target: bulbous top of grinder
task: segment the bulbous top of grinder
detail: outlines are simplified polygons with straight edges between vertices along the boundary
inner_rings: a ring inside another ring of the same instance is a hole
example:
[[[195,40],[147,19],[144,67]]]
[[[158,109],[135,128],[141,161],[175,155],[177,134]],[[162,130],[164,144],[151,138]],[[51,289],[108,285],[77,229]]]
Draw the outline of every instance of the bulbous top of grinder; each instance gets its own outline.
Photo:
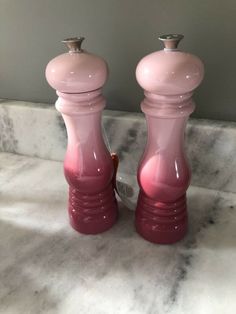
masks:
[[[73,38],[69,38],[62,41],[67,46],[69,51],[56,57],[49,62],[46,68],[46,77],[49,85],[58,91],[64,93],[81,93],[93,91],[98,89],[102,87],[105,83],[107,79],[108,75],[108,67],[106,62],[102,58],[88,52],[82,49],[81,47],[84,37],[78,37]]]
[[[164,43],[164,49],[150,54],[141,59],[136,68],[136,77],[139,84],[143,89],[151,93],[162,95],[179,95],[189,93],[198,87],[202,80],[204,75],[204,67],[202,61],[197,57],[189,53],[183,52],[178,49],[178,45],[184,36],[179,34],[160,35],[159,39]]]

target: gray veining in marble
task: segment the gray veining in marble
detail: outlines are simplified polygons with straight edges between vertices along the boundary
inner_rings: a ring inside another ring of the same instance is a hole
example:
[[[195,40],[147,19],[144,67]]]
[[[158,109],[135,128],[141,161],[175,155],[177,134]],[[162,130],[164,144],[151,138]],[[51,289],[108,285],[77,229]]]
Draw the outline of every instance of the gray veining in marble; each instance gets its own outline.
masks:
[[[119,222],[109,231],[97,236],[82,236],[69,228],[66,209],[67,185],[64,179],[61,162],[44,160],[1,152],[0,159],[0,313],[9,314],[30,313],[57,314],[168,314],[197,314],[201,313],[214,314],[231,314],[236,312],[236,270],[235,266],[236,252],[235,248],[236,238],[236,194],[221,192],[192,186],[188,192],[189,218],[190,222],[188,235],[184,240],[172,246],[154,245],[144,240],[136,234],[133,225],[134,215],[121,204]]]
[[[0,106],[0,151],[14,152],[20,154],[54,160],[63,160],[66,147],[66,132],[63,120],[52,105],[47,105],[21,102],[19,101],[1,101]],[[203,187],[225,191],[236,192],[236,123],[206,120],[198,120],[190,119],[187,127],[186,136],[186,150],[192,169],[192,184]],[[147,136],[145,119],[143,115],[138,113],[133,113],[110,111],[105,111],[103,117],[103,122],[106,140],[111,150],[117,152],[120,159],[119,174],[123,177],[126,175],[136,175],[137,166],[145,145]]]
[[[13,122],[9,114],[9,111],[7,106],[1,106],[0,109],[0,146],[2,151],[6,151],[15,152],[15,151],[17,147],[17,141],[15,138],[14,131]]]
[[[0,128],[1,132],[0,137],[0,151],[13,152],[30,156],[36,156],[42,158],[56,160],[62,160],[64,155],[66,144],[66,133],[62,126],[62,119],[53,106],[49,106],[45,107],[41,104],[27,103],[19,101],[12,102],[10,101],[0,101]],[[5,134],[4,141],[1,140],[3,134]],[[3,122],[7,120],[7,124]]]

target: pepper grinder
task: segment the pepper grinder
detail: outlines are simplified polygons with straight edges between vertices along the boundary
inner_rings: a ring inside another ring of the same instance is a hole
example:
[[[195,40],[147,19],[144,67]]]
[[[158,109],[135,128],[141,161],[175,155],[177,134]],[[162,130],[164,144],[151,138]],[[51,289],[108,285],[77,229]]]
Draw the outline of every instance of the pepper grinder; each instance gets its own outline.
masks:
[[[204,74],[204,66],[199,58],[191,54],[179,51],[177,47],[180,41],[185,36],[177,34],[171,34],[158,37],[164,44],[164,50],[157,51],[146,56],[138,63],[136,70],[136,77],[139,84],[144,90],[145,97],[141,104],[141,108],[146,117],[148,132],[148,137],[145,151],[138,168],[138,181],[140,189],[136,211],[135,223],[137,232],[148,241],[163,244],[171,244],[183,238],[186,233],[188,224],[186,198],[186,191],[190,183],[191,173],[184,152],[184,132],[189,115],[194,111],[195,105],[191,97],[194,91],[202,81]]]
[[[70,222],[71,226],[80,233],[87,234],[95,234],[103,232],[112,227],[117,219],[118,213],[117,202],[115,197],[113,181],[114,171],[114,167],[112,158],[105,145],[101,130],[101,115],[105,105],[105,100],[102,94],[102,88],[107,79],[108,73],[108,68],[106,62],[101,58],[83,50],[81,47],[83,36],[78,38],[68,38],[63,41],[70,51],[58,56],[49,62],[46,69],[46,77],[49,84],[55,89],[59,97],[56,103],[56,108],[62,115],[66,126],[68,138],[68,143],[67,150],[64,162],[64,171],[65,177],[69,185],[69,202],[68,207]]]

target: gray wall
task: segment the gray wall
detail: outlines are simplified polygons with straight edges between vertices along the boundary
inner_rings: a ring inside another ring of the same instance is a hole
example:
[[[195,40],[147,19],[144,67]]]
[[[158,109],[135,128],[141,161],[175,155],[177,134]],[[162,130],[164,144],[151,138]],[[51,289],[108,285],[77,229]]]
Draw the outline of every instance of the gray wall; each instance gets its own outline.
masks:
[[[142,93],[135,80],[135,68],[138,61],[142,56],[155,50],[161,49],[161,44],[157,39],[157,35],[172,32],[185,34],[185,38],[181,45],[182,49],[198,55],[204,61],[206,68],[206,74],[204,82],[195,95],[197,106],[194,117],[230,120],[236,121],[236,6],[235,0],[127,0],[4,0],[0,0],[0,98],[5,98],[43,102],[54,102],[56,98],[55,91],[48,86],[44,76],[45,67],[48,61],[55,56],[65,51],[64,47],[60,42],[62,38],[80,35],[86,36],[85,49],[103,56],[108,62],[110,69],[110,77],[105,89],[105,94],[108,99],[108,108],[117,110],[138,111]]]

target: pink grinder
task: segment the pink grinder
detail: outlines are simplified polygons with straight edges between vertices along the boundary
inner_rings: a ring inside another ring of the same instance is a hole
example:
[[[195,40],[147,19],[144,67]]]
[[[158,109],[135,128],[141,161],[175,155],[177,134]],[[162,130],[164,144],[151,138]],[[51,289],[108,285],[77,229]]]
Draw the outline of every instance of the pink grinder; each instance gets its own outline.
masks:
[[[66,125],[68,140],[67,150],[64,162],[64,170],[65,176],[69,185],[69,203],[68,207],[70,222],[73,228],[82,233],[87,234],[95,234],[103,232],[110,228],[116,222],[118,214],[117,203],[115,196],[113,183],[114,169],[112,158],[105,145],[101,130],[101,117],[102,111],[105,106],[105,101],[101,89],[107,80],[108,72],[108,68],[106,62],[101,58],[85,51],[81,49],[81,44],[84,38],[70,38],[63,41],[69,49],[69,52],[58,56],[49,62],[46,69],[46,77],[49,84],[56,90],[59,97],[56,103],[56,108],[62,115]]]
[[[184,35],[171,34],[158,37],[164,43],[165,49],[145,56],[137,65],[136,74],[137,81],[144,90],[145,97],[141,104],[141,109],[145,113],[148,127],[148,137],[146,147],[138,169],[138,181],[140,189],[136,212],[136,228],[139,234],[151,242],[165,244],[173,243],[183,238],[186,233],[188,225],[186,199],[186,191],[190,183],[191,174],[184,152],[184,132],[189,115],[194,111],[195,105],[191,97],[194,91],[202,81],[204,74],[204,66],[200,59],[193,55],[178,50],[177,46]]]

